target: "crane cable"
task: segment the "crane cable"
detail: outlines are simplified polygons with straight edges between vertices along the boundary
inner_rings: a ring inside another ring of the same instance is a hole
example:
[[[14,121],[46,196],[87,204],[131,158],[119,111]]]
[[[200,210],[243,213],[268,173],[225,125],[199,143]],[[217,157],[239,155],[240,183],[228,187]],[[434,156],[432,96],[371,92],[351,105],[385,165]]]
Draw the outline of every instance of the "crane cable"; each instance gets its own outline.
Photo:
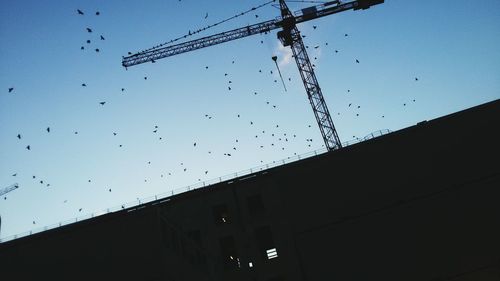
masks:
[[[180,40],[194,35],[211,28],[226,22],[254,11],[276,1],[272,0],[262,4],[245,11],[237,14],[231,17],[218,22],[207,26],[192,32],[189,30],[188,34],[186,34],[177,38],[171,40],[167,42],[157,45],[153,47],[139,52],[139,54],[153,50],[170,44]]]

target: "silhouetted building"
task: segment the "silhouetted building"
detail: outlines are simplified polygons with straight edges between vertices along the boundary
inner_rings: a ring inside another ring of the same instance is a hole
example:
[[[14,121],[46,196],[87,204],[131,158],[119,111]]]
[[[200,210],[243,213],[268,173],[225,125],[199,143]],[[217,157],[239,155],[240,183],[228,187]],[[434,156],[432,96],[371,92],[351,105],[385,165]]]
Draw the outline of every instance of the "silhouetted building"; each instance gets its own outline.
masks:
[[[143,205],[0,244],[0,279],[5,280],[163,280],[169,281],[198,280],[253,280],[276,281],[321,280],[417,280],[421,281],[442,280],[500,280],[500,154],[498,133],[500,126],[500,100],[426,122],[331,152]]]

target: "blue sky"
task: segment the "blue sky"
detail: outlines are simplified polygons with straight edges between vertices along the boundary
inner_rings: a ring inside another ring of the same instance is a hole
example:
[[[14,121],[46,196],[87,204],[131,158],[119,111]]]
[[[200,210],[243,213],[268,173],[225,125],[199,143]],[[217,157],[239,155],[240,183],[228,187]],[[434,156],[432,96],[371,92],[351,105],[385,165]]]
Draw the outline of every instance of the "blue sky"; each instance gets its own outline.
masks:
[[[126,69],[121,68],[121,57],[129,52],[140,51],[247,10],[266,1],[190,0],[146,1],[44,1],[0,0],[0,7],[0,145],[0,189],[18,182],[20,187],[0,200],[3,237],[42,227],[132,201],[277,160],[321,148],[323,143],[294,61],[290,59],[289,50],[280,46],[275,33],[254,36]],[[311,59],[316,66],[316,73],[341,141],[347,141],[383,129],[395,130],[500,98],[500,0],[471,1],[389,1],[365,11],[346,12],[299,25]],[[280,11],[270,5],[206,31],[200,35],[208,35],[274,18]],[[277,54],[288,91],[284,91],[272,59]],[[290,3],[291,10],[297,10],[313,4]],[[86,14],[78,16],[77,8]]]

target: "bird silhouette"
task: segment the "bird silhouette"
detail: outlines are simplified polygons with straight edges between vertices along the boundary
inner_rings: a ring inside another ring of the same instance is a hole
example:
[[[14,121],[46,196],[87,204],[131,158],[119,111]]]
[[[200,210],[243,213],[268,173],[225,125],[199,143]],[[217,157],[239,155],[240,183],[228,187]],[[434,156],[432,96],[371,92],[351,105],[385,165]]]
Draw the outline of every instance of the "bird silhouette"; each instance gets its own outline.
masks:
[[[50,127],[47,127],[46,130],[49,134],[50,132]]]
[[[82,210],[82,208],[79,208],[79,212],[83,211]]]
[[[101,51],[97,48],[94,50],[97,52]]]
[[[15,173],[11,175],[14,177],[17,176],[17,173]]]
[[[86,87],[87,85],[84,83],[81,84],[82,87]]]
[[[19,133],[17,136],[18,139],[21,139],[21,135]]]
[[[84,50],[85,49],[84,46],[81,46],[81,50]]]
[[[95,11],[97,12],[95,13],[97,16],[101,14],[100,13],[99,11]]]
[[[88,33],[91,33],[92,31],[92,29],[87,27],[86,29]]]
[[[144,80],[147,80],[147,76],[146,77],[145,75]]]
[[[313,25],[313,29],[316,29],[318,27],[315,25]]]
[[[193,146],[196,147],[196,142],[194,142]]]
[[[359,63],[359,61],[360,60],[356,59],[356,63]]]
[[[419,81],[420,80],[416,77],[415,76],[415,81]]]
[[[86,43],[89,44],[91,43],[91,40],[86,40]]]
[[[8,90],[9,94],[10,93],[15,89],[12,87],[10,87]]]
[[[121,91],[124,92],[126,90],[123,88],[121,88]]]
[[[104,102],[100,102],[101,105],[103,105],[107,102],[102,101]]]
[[[100,39],[103,40],[105,40],[105,38],[101,35],[100,34]]]
[[[110,189],[107,191],[111,192],[113,190]]]
[[[346,33],[343,35],[346,37],[349,35]]]
[[[204,18],[206,18],[204,19],[208,18],[208,12],[207,12]]]
[[[84,12],[79,9],[77,9],[78,14],[80,15],[84,15]]]

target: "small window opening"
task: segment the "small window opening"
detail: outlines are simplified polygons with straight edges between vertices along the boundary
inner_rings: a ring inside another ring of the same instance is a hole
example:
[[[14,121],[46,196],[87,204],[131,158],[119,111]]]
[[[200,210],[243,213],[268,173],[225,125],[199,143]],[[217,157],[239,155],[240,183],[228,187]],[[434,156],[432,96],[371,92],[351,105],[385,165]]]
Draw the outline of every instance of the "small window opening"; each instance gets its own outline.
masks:
[[[267,254],[267,258],[270,259],[277,258],[278,256],[277,249],[275,248],[270,249],[266,250]]]
[[[213,212],[214,216],[215,224],[223,224],[230,223],[230,219],[228,210],[226,205],[225,204],[221,204],[213,207]]]

